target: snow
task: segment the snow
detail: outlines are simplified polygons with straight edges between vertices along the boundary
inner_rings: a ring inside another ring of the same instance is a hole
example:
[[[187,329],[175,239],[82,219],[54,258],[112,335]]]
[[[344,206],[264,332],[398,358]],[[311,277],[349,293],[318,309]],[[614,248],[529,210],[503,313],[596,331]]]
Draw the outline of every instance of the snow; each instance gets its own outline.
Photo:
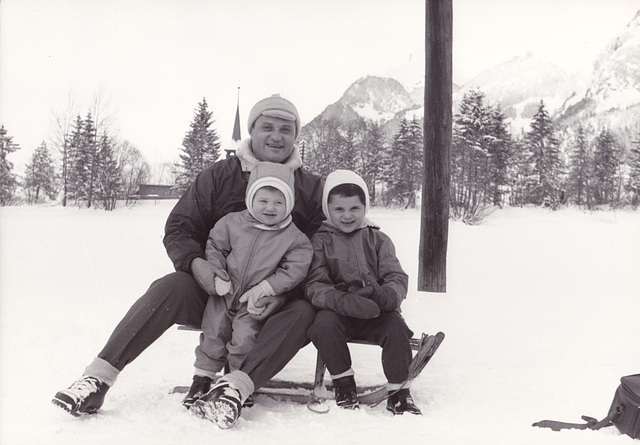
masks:
[[[451,221],[449,235],[448,293],[416,292],[419,211],[373,209],[370,215],[396,242],[398,254],[411,279],[410,293],[403,306],[405,318],[416,333],[443,331],[448,335],[437,354],[414,383],[412,391],[424,415],[393,417],[380,406],[352,412],[332,408],[328,414],[315,414],[303,406],[260,397],[255,407],[245,410],[235,428],[225,431],[190,415],[180,404],[182,395],[169,393],[173,386],[190,384],[197,334],[173,328],[123,371],[98,415],[77,419],[50,404],[51,396],[74,381],[98,352],[125,311],[153,280],[172,270],[161,243],[164,221],[174,202],[161,200],[109,212],[53,206],[0,208],[0,444],[171,444],[188,443],[279,444],[370,443],[493,444],[633,444],[613,427],[598,431],[553,431],[530,427],[541,418],[578,422],[583,414],[604,418],[621,376],[640,372],[637,340],[640,336],[638,266],[640,262],[640,212],[587,212],[578,210],[506,209],[495,212],[479,227]],[[359,384],[383,383],[378,347],[353,345],[354,366]],[[312,382],[316,354],[312,345],[305,347],[281,373],[282,378]]]

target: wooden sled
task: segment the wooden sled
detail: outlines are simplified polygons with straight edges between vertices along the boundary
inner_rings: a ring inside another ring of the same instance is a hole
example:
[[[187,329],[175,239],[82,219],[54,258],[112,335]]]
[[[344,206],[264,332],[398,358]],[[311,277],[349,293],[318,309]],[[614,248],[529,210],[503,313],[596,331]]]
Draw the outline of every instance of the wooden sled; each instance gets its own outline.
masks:
[[[329,410],[318,408],[325,400],[334,399],[331,383],[325,384],[326,364],[317,353],[315,372],[315,378],[313,383],[291,381],[276,379],[272,379],[264,386],[255,390],[254,395],[263,395],[276,400],[305,404],[314,412],[323,413]],[[445,337],[444,333],[440,332],[434,335],[428,335],[423,333],[421,337],[410,339],[411,350],[416,351],[410,365],[409,377],[403,385],[415,379],[433,356]],[[358,399],[362,405],[375,406],[385,400],[389,395],[385,385],[358,387]],[[190,386],[176,386],[170,393],[187,393]],[[378,346],[373,343],[359,340],[353,340],[349,343]],[[191,330],[199,331],[199,329],[187,326],[179,326],[177,330]]]

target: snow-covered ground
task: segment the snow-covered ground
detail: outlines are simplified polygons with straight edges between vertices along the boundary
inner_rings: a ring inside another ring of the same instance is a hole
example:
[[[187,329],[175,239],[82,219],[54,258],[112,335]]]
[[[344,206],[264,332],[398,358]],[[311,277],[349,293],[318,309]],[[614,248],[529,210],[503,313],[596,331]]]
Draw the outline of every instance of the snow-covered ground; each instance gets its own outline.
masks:
[[[437,354],[414,383],[413,393],[425,416],[392,417],[382,406],[351,412],[334,408],[326,415],[312,413],[305,406],[259,398],[257,405],[244,411],[235,428],[225,431],[190,415],[180,404],[182,395],[169,393],[172,386],[190,384],[197,334],[173,328],[122,373],[98,415],[77,420],[49,403],[54,393],[75,380],[101,347],[126,310],[154,279],[172,270],[161,243],[164,221],[174,202],[164,201],[109,212],[59,207],[4,207],[0,209],[0,439],[1,445],[28,444],[247,444],[394,444],[398,443],[455,444],[634,444],[614,428],[597,431],[566,431],[559,433],[531,427],[531,423],[545,418],[579,422],[581,414],[604,417],[621,376],[640,372],[640,273],[640,212],[583,212],[579,210],[505,209],[494,213],[480,227],[451,222],[449,238],[448,293],[441,294],[416,292],[419,211],[373,209],[370,214],[396,242],[398,254],[411,279],[409,296],[403,306],[406,319],[416,333],[444,331],[448,336]],[[359,384],[383,383],[378,347],[353,346],[354,364]],[[310,344],[282,371],[282,378],[312,382],[316,352]]]

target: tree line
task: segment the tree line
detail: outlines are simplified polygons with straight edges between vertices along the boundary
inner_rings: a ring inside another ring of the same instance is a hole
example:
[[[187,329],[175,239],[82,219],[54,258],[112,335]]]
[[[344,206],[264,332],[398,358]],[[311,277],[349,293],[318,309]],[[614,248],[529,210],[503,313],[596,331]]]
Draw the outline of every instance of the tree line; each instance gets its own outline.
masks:
[[[21,177],[12,172],[13,164],[7,159],[7,155],[20,149],[3,125],[0,129],[0,206],[10,205],[25,200],[29,205],[46,200],[59,200],[64,207],[69,204],[113,210],[119,201],[128,201],[134,199],[141,185],[150,179],[151,167],[139,150],[128,141],[118,139],[110,130],[105,119],[97,120],[90,110],[84,117],[78,114],[72,120],[68,112],[55,115],[54,136],[48,145],[45,140],[35,149]],[[194,179],[198,172],[217,160],[220,145],[215,130],[210,128],[213,123],[212,115],[204,98],[198,105],[193,121],[184,138],[180,162],[169,166],[168,176],[179,193],[183,192]]]
[[[636,209],[640,201],[640,134],[630,147],[625,147],[620,137],[608,127],[596,129],[580,126],[575,129],[569,128],[561,134],[556,129],[543,101],[540,102],[527,130],[516,136],[512,135],[505,124],[505,118],[499,107],[485,104],[485,96],[480,90],[473,90],[465,94],[454,119],[451,153],[452,168],[451,207],[454,215],[470,222],[481,217],[487,206],[543,206],[555,209],[564,204],[573,204],[591,209],[630,206]]]
[[[472,90],[465,94],[454,114],[451,150],[450,208],[452,217],[471,223],[479,222],[489,209],[497,207],[534,205],[555,209],[564,204],[573,204],[591,209],[595,208],[629,206],[636,208],[640,202],[640,136],[627,149],[611,129],[605,127],[597,130],[580,127],[561,138],[543,101],[539,103],[527,130],[514,136],[500,107],[486,104],[484,92]],[[414,207],[422,184],[423,166],[422,123],[415,119],[402,119],[395,133],[389,139],[383,136],[379,124],[362,118],[351,119],[346,123],[335,118],[315,119],[303,129],[305,164],[311,171],[324,176],[335,168],[350,168],[360,174],[369,185],[372,202],[384,206],[395,205],[405,207]]]
[[[471,90],[465,94],[454,116],[451,152],[451,178],[450,197],[451,217],[476,224],[491,207],[535,205],[556,209],[565,203],[591,208],[630,206],[636,209],[640,201],[640,136],[627,148],[610,128],[572,128],[560,136],[544,103],[540,102],[527,130],[514,136],[500,107],[486,104],[485,95],[479,90]],[[126,141],[118,141],[89,111],[83,119],[78,115],[70,125],[59,124],[56,145],[59,156],[56,163],[45,141],[36,149],[21,181],[11,172],[12,166],[6,155],[19,148],[2,126],[0,134],[0,205],[8,205],[20,184],[28,202],[36,202],[44,198],[61,200],[63,206],[70,202],[112,210],[118,201],[133,196],[140,184],[149,178],[149,167],[139,151]],[[347,121],[335,118],[317,118],[302,129],[299,145],[305,168],[324,177],[335,169],[350,169],[361,175],[368,185],[372,204],[384,206],[415,207],[418,202],[424,172],[422,122],[416,117],[401,119],[392,134],[386,134],[380,123],[358,117]],[[183,140],[178,162],[170,168],[175,188],[180,194],[192,183],[197,174],[220,157],[220,145],[212,114],[204,98],[198,104]]]

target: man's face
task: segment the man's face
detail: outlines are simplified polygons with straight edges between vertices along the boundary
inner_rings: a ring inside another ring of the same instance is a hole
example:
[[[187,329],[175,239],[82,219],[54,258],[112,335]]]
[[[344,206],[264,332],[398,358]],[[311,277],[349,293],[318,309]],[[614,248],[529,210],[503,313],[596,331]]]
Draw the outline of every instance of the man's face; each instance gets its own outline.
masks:
[[[350,233],[361,227],[365,217],[365,207],[358,196],[346,197],[339,195],[331,195],[328,200],[328,207],[329,217],[334,226],[344,233]]]
[[[264,224],[269,225],[277,224],[286,218],[286,201],[283,193],[276,189],[269,187],[263,187],[257,190],[253,198],[252,209],[254,217]]]
[[[295,138],[295,122],[276,117],[272,117],[261,115],[255,122],[251,135],[251,143],[253,152],[256,158],[260,161],[268,161],[278,163],[283,163],[293,153]]]

